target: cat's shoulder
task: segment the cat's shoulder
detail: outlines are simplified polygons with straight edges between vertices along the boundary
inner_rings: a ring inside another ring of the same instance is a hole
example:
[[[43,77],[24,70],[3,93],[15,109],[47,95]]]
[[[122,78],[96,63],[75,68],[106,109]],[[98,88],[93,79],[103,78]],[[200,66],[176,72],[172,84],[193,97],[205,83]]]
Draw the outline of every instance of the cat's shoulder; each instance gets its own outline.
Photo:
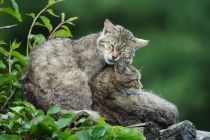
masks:
[[[60,47],[72,44],[74,41],[73,39],[67,38],[51,38],[53,39],[49,39],[36,46],[32,49],[32,53],[33,52],[40,50],[47,49],[52,49],[56,47],[56,46],[59,47]]]
[[[69,38],[52,38],[54,39],[49,39],[40,45],[41,46],[62,46],[66,44],[70,44],[74,42],[74,40]]]
[[[89,34],[80,38],[76,40],[75,39],[76,43],[81,43],[86,44],[96,42],[97,37],[98,39],[98,34],[96,33],[92,34]]]

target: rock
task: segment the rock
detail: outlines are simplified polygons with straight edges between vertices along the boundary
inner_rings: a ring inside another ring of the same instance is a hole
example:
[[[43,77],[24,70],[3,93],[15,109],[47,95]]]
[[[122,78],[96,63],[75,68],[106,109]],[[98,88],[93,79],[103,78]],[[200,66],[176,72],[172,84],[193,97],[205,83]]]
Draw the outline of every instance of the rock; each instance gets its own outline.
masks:
[[[155,123],[151,122],[144,123],[132,125],[127,127],[132,127],[136,128],[143,133],[146,138],[146,139],[151,140],[194,140],[196,137],[196,129],[194,125],[189,121],[182,121],[182,122],[175,124],[171,126],[166,129],[164,129],[160,130],[160,129]],[[198,131],[198,133],[202,134],[206,139],[208,134],[206,131],[205,133],[203,132]],[[201,139],[197,139],[195,140],[199,140]],[[201,140],[203,140],[202,138]]]
[[[210,132],[203,131],[199,130],[197,130],[197,135],[196,140],[210,140]]]
[[[166,129],[160,131],[160,139],[165,140],[194,140],[196,137],[196,129],[192,122],[186,120],[186,121],[181,122],[173,125]]]

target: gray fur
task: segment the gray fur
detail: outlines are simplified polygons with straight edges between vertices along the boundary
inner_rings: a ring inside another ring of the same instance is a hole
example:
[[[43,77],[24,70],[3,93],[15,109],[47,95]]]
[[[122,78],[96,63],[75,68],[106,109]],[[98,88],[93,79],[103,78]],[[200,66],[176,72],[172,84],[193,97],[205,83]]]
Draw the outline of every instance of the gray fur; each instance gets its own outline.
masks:
[[[121,26],[114,26],[111,22],[106,20],[104,24],[104,28],[103,31],[96,34],[91,34],[84,37],[78,40],[73,40],[65,38],[59,38],[51,39],[32,50],[28,66],[28,69],[23,79],[23,81],[26,91],[24,95],[27,99],[33,102],[36,106],[46,110],[50,107],[56,104],[62,105],[62,109],[67,110],[90,110],[92,105],[92,95],[91,90],[89,86],[90,83],[101,70],[108,64],[105,63],[114,62],[118,59],[122,56],[126,58],[127,61],[131,61],[134,54],[135,43],[132,41],[134,37],[131,32],[130,32]],[[117,55],[117,59],[108,58],[106,57],[112,56],[113,52],[116,53],[116,47],[118,52],[117,54],[122,54],[118,56]],[[115,49],[107,51],[109,45],[114,42]],[[104,33],[109,29],[109,33]],[[112,26],[113,27],[108,27],[108,24]]]
[[[178,120],[178,112],[176,106],[160,97],[150,92],[142,91],[141,88],[142,87],[139,81],[140,79],[140,75],[138,71],[134,67],[127,65],[121,65],[119,61],[119,63],[115,63],[114,67],[108,66],[97,76],[92,85],[93,97],[93,110],[97,111],[108,120],[111,124],[124,125],[130,125],[135,123],[152,122],[156,123],[160,128],[165,128],[177,122]],[[118,70],[120,69],[124,70],[124,72]],[[125,71],[130,71],[130,72]]]

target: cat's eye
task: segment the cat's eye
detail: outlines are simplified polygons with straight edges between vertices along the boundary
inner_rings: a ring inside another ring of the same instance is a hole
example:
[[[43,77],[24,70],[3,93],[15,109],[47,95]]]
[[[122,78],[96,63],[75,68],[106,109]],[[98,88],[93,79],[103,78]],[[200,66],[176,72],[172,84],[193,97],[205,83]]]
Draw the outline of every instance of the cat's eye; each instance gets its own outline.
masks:
[[[108,31],[108,30],[104,30],[104,35],[111,33]]]
[[[125,56],[125,52],[121,52],[121,54],[120,52],[121,56]]]
[[[122,54],[120,55],[127,58],[128,56],[129,58],[129,54],[124,51],[123,51],[119,54]]]
[[[121,52],[123,52],[127,51],[127,47],[126,49],[125,47],[121,49]]]

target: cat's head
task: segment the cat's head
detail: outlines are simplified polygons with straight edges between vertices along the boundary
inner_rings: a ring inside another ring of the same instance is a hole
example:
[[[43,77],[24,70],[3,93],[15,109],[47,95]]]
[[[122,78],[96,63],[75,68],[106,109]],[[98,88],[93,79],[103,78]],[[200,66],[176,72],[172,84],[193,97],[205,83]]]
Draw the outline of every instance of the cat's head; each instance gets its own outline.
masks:
[[[128,63],[122,58],[120,58],[114,65],[114,69],[116,85],[118,85],[119,88],[126,92],[127,95],[129,92],[136,92],[136,90],[140,90],[144,87],[143,86],[140,81],[141,77],[141,75],[139,71],[129,63]],[[129,93],[131,94],[133,93]]]
[[[97,40],[97,46],[102,50],[104,57],[105,60],[107,64],[111,65],[115,62],[122,57],[124,57],[126,61],[126,62],[131,63],[133,59],[134,54],[137,49],[147,45],[149,41],[147,40],[136,38],[130,31],[119,25],[113,25],[107,18],[104,23],[104,27],[103,30]]]

